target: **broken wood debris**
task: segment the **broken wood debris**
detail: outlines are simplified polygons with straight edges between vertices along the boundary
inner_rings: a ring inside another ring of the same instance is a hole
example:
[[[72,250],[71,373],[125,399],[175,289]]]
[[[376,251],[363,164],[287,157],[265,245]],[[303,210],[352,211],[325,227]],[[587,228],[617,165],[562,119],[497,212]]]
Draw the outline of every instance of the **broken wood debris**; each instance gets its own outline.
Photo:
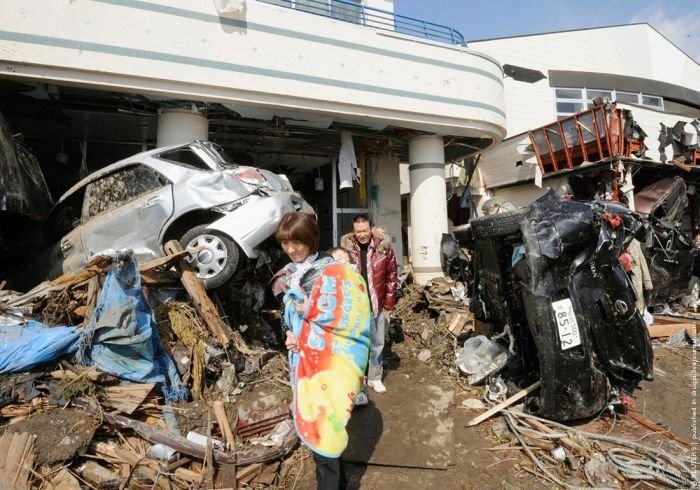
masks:
[[[5,432],[0,439],[0,480],[5,488],[20,489],[26,489],[30,488],[30,479],[34,462],[34,443],[36,436],[27,432],[17,433],[13,433]]]
[[[207,443],[201,445],[188,440],[168,415],[179,411],[175,405],[163,405],[162,392],[156,383],[134,383],[100,371],[100,365],[76,366],[62,359],[41,366],[20,378],[13,374],[6,380],[13,385],[0,389],[0,414],[5,425],[12,423],[3,435],[18,452],[1,451],[7,457],[0,469],[1,482],[17,480],[16,488],[34,488],[42,482],[68,488],[94,487],[139,488],[237,487],[237,473],[255,464],[258,470],[241,477],[241,485],[255,481],[268,484],[277,480],[280,466],[274,461],[287,456],[299,442],[291,423],[281,425],[285,434],[270,445],[254,445],[236,435],[240,409],[238,398],[243,391],[253,395],[254,381],[268,363],[284,368],[272,372],[272,385],[288,391],[286,360],[282,353],[246,344],[239,332],[232,331],[193,272],[188,275],[185,259],[190,252],[182,250],[139,266],[145,296],[162,305],[172,305],[185,314],[174,317],[165,308],[158,319],[159,339],[165,351],[173,355],[177,352],[182,379],[189,389],[210,405],[208,423],[202,432]],[[41,317],[48,328],[59,323],[78,325],[78,332],[90,322],[101,306],[103,281],[112,266],[122,267],[126,258],[97,257],[81,270],[41,284],[25,294],[4,290],[0,296],[0,314],[19,318]],[[16,457],[23,450],[18,438],[27,434],[34,438],[34,433],[55,435],[32,447],[41,457],[33,460],[28,448],[24,463],[12,474]],[[288,407],[283,416],[263,418],[248,426],[243,435],[263,435],[290,417]],[[186,287],[177,300],[169,291],[157,289],[179,277]],[[148,451],[158,443],[167,450],[161,453],[167,460],[151,459]],[[224,394],[217,381],[226,369],[232,384]],[[210,443],[214,438],[226,441],[226,447],[221,451]],[[60,432],[49,425],[52,419],[64,421]]]
[[[199,312],[210,331],[224,346],[228,346],[231,342],[233,335],[230,329],[221,318],[214,304],[208,296],[201,282],[181,255],[179,260],[176,264],[183,285],[192,299],[195,309]],[[164,248],[166,252],[173,255],[177,255],[182,254],[183,250],[180,244],[175,240],[171,240],[165,244]]]

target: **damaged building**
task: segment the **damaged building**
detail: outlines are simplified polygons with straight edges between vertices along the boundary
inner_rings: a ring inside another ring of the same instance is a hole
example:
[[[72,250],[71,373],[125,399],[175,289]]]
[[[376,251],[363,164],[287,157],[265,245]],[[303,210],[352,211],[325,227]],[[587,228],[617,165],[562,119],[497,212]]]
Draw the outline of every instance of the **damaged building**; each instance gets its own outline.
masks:
[[[0,5],[0,248],[0,347],[0,415],[9,427],[0,434],[0,472],[25,486],[50,486],[115,488],[295,487],[309,456],[299,446],[289,411],[288,365],[279,339],[279,305],[271,303],[266,279],[281,251],[270,237],[283,212],[313,209],[322,230],[322,250],[337,244],[356,214],[367,213],[386,231],[402,267],[402,297],[388,327],[388,393],[352,415],[363,441],[350,444],[346,459],[357,464],[457,471],[454,482],[470,481],[468,460],[476,460],[453,417],[465,409],[488,409],[466,425],[474,426],[518,400],[523,406],[503,412],[514,435],[536,431],[542,457],[531,457],[536,479],[508,481],[513,487],[534,484],[541,477],[562,484],[540,465],[593,486],[601,457],[608,466],[598,487],[649,478],[681,487],[697,484],[679,447],[647,449],[632,441],[614,441],[672,469],[646,478],[614,462],[615,449],[553,421],[613,419],[632,405],[636,387],[655,378],[654,346],[647,325],[655,307],[668,314],[670,299],[682,300],[696,269],[699,212],[696,194],[700,67],[648,24],[631,25],[469,42],[455,29],[396,14],[391,0],[336,1],[216,0],[62,2],[46,15],[44,1]],[[353,476],[369,488],[385,485],[384,474],[363,476],[364,469]],[[642,254],[650,282],[633,283],[631,268],[640,263]],[[485,399],[485,404],[454,406],[455,392]],[[522,438],[494,451],[529,448]],[[528,429],[512,417],[542,417]],[[659,426],[654,437],[672,438]],[[484,488],[507,483],[483,480]]]
[[[51,21],[33,11],[43,4],[3,5],[2,112],[13,133],[38,156],[54,201],[81,178],[107,165],[145,150],[202,139],[219,144],[237,164],[252,165],[284,175],[317,211],[326,248],[349,228],[352,215],[367,211],[390,232],[397,250],[402,249],[399,161],[411,161],[414,169],[412,180],[417,195],[424,193],[426,201],[414,215],[416,229],[435,228],[436,237],[446,230],[445,211],[435,193],[444,193],[443,185],[434,185],[445,161],[465,151],[463,145],[443,145],[449,140],[482,150],[500,141],[505,133],[502,71],[498,62],[467,47],[455,29],[397,15],[390,11],[338,5],[328,9],[332,2],[312,2],[307,6],[273,2],[219,2],[205,0],[164,5],[158,2],[69,4],[61,7]],[[416,255],[412,258],[415,274],[426,279],[439,274],[439,241],[432,234],[416,233]]]

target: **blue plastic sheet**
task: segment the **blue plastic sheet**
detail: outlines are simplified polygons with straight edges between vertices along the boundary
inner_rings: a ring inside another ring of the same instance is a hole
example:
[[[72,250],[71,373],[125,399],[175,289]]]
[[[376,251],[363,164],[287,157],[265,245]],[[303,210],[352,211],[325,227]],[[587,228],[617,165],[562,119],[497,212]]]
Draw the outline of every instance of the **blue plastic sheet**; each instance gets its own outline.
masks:
[[[18,372],[30,369],[39,364],[57,359],[75,351],[79,334],[76,326],[65,326],[49,327],[39,322],[30,320],[26,324],[0,327],[0,374]]]
[[[174,363],[170,357],[164,350],[156,330],[153,312],[142,291],[140,277],[134,260],[131,256],[128,260],[115,264],[108,273],[92,319],[81,335],[77,356],[77,361],[86,364],[98,364],[100,370],[130,381],[142,383],[156,383],[167,403],[187,399],[188,391],[182,384]]]

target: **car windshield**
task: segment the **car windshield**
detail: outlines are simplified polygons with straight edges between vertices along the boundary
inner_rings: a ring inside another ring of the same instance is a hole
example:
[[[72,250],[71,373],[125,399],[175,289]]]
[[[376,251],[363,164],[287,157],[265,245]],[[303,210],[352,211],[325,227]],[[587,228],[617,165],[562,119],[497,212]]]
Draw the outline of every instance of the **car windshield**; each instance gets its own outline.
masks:
[[[218,165],[224,168],[235,168],[239,166],[232,162],[221,146],[217,144],[210,142],[202,142],[203,146],[212,154],[216,157],[215,160]]]

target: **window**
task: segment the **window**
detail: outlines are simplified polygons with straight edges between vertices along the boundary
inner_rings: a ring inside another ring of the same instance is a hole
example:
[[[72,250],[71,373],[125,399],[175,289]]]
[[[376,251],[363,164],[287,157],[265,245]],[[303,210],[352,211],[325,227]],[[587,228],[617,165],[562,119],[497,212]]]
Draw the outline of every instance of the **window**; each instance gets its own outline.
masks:
[[[604,89],[576,88],[555,88],[555,101],[557,118],[561,119],[594,106],[592,101],[596,96],[608,101],[615,101],[626,104],[634,104],[653,108],[663,110],[663,98],[647,94]]]
[[[557,119],[560,119],[581,111],[586,108],[586,101],[584,92],[584,89],[567,89],[557,88],[555,90]]]
[[[645,95],[642,94],[642,105],[660,108],[664,107],[663,106],[663,100],[661,97]]]
[[[70,232],[81,224],[81,212],[83,205],[83,199],[85,195],[85,186],[76,191],[64,201],[55,207],[43,225],[42,233],[44,239],[47,244],[51,244],[56,242],[62,237]]]
[[[635,104],[639,104],[639,97],[637,93],[616,92],[616,100],[622,103]]]
[[[187,147],[176,148],[176,149],[159,154],[158,157],[172,162],[203,170],[212,170],[191,148]]]
[[[161,177],[151,168],[141,165],[134,165],[107,175],[89,184],[87,188],[86,197],[84,208],[87,219],[117,208],[145,194],[163,186],[165,179]]]

